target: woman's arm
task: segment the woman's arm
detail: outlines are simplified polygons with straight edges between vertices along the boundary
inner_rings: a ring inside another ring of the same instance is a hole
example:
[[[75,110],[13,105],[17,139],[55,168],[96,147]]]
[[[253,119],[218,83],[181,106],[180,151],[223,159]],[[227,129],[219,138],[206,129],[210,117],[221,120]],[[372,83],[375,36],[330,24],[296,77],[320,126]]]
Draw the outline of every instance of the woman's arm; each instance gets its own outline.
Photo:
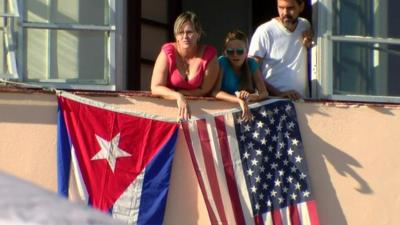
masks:
[[[230,94],[222,90],[221,89],[221,85],[223,76],[223,72],[222,68],[220,68],[217,82],[212,91],[212,96],[213,96],[218,99],[223,100],[228,102],[237,103],[239,104],[242,110],[242,119],[245,121],[249,121],[251,118],[251,113],[245,100],[238,97]]]
[[[179,92],[184,95],[193,96],[205,96],[210,93],[214,86],[218,78],[219,70],[219,66],[216,55],[208,64],[206,69],[205,72],[202,84],[199,88],[191,90],[180,90]]]
[[[156,96],[160,96],[166,99],[176,100],[178,108],[178,119],[188,120],[191,116],[189,105],[184,96],[184,95],[167,87],[168,70],[168,66],[167,57],[165,53],[161,51],[157,57],[153,71],[151,83],[151,90],[152,94]]]
[[[151,93],[156,96],[160,96],[167,99],[172,99],[174,100],[179,98],[181,94],[167,87],[168,69],[168,65],[167,58],[166,54],[162,51],[161,51],[158,56],[155,63],[153,70],[153,72],[151,82]]]
[[[240,107],[242,110],[242,118],[244,121],[248,121],[251,120],[252,116],[250,111],[248,107],[248,102],[247,104],[246,100],[240,98],[230,94],[224,91],[221,90],[217,92],[215,96],[218,99],[223,100],[228,102],[237,103],[238,103]]]
[[[214,86],[212,89],[211,94],[211,96],[216,97],[216,96],[220,90],[221,88],[223,76],[223,71],[221,66],[219,66],[218,72],[218,76]]]

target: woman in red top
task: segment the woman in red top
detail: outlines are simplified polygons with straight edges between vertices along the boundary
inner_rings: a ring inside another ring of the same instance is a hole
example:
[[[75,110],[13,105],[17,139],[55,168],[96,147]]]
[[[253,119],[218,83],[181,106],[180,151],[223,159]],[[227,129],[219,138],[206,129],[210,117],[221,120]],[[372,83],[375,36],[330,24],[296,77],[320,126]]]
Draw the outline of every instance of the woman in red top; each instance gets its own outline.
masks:
[[[192,12],[187,11],[179,15],[175,22],[174,27],[175,42],[167,43],[162,46],[161,51],[157,57],[153,71],[151,83],[151,90],[153,95],[175,100],[176,99],[179,113],[179,120],[186,120],[190,118],[190,109],[187,101],[184,96],[205,96],[210,93],[217,79],[219,67],[217,60],[217,52],[215,48],[209,45],[201,45],[198,43],[203,32],[197,16]]]

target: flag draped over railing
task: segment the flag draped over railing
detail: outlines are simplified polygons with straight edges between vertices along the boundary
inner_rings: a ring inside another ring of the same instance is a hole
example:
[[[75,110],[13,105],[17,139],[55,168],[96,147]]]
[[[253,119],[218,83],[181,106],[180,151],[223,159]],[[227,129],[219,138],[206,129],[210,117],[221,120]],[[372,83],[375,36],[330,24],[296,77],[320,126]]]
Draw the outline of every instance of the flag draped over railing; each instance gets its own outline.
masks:
[[[100,103],[69,94],[58,96],[59,107],[58,112],[58,171],[59,193],[66,196],[68,192],[70,164],[71,161],[81,197],[91,206],[110,213],[113,217],[121,219],[130,224],[162,224],[165,210],[171,169],[179,125],[177,123],[161,121],[143,116],[136,116],[107,109]]]
[[[253,120],[246,122],[241,120],[241,112],[230,112],[215,116],[207,116],[201,119],[185,122],[182,125],[192,160],[205,201],[212,225],[319,225],[316,206],[310,186],[302,141],[297,121],[295,108],[292,102],[287,100],[272,100],[261,104],[257,104],[251,109]]]

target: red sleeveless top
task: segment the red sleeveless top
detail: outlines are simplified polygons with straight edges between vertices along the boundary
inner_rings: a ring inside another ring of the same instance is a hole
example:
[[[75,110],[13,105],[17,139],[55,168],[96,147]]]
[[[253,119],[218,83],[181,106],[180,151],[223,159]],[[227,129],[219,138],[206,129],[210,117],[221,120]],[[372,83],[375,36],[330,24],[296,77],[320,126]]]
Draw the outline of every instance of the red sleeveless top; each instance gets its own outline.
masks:
[[[176,65],[176,57],[178,53],[175,48],[174,43],[167,43],[162,46],[162,51],[167,55],[168,63],[168,70],[167,87],[174,89],[184,89],[189,90],[198,88],[201,86],[208,63],[217,55],[217,51],[214,47],[210,45],[206,45],[204,48],[203,54],[201,57],[201,63],[200,63],[196,73],[191,79],[186,81],[183,76],[178,69]]]

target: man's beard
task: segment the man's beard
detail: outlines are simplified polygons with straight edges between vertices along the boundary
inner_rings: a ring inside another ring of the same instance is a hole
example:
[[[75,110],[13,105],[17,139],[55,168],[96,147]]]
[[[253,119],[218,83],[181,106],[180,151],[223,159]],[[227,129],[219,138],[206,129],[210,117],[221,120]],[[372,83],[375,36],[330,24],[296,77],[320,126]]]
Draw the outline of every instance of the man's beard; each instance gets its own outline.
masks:
[[[290,16],[286,16],[282,19],[283,23],[291,25],[295,25],[297,22],[297,18],[294,18]]]

